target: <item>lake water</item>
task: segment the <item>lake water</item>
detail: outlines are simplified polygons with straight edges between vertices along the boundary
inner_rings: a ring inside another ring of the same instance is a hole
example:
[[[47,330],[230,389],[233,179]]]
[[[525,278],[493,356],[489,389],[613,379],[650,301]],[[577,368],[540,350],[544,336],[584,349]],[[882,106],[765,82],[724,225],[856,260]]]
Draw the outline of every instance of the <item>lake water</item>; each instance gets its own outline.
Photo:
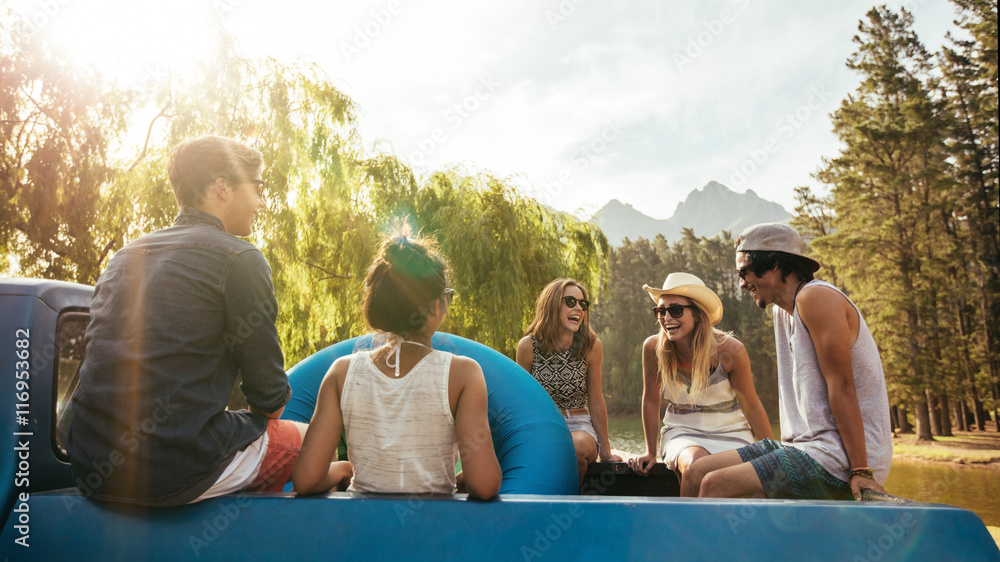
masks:
[[[1000,526],[1000,471],[972,466],[961,466],[947,463],[912,461],[894,459],[885,488],[888,493],[922,502],[947,504],[972,510],[989,526]],[[645,449],[641,420],[637,418],[613,418],[609,419],[609,438],[613,448],[641,454]]]

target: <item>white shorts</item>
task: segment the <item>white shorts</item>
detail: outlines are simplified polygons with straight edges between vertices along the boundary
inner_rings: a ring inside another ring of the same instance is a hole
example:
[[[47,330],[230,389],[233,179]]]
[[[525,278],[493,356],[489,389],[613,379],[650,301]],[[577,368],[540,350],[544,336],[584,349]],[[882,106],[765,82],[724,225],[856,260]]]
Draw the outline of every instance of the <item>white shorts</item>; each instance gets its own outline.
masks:
[[[191,503],[243,490],[250,486],[258,476],[267,449],[269,438],[266,431],[262,436],[249,445],[243,450],[238,452],[232,462],[228,465],[215,484]]]

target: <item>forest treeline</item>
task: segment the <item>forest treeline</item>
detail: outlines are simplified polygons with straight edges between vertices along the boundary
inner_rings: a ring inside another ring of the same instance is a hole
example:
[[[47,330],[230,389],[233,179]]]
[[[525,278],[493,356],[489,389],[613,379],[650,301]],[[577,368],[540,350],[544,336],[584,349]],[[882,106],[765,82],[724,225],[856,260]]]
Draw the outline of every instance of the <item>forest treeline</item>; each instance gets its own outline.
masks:
[[[681,240],[628,240],[612,249],[598,227],[521,195],[507,179],[455,168],[417,177],[405,163],[365,142],[356,129],[356,106],[314,65],[243,58],[233,40],[220,31],[215,52],[194,72],[127,87],[59,58],[29,24],[9,10],[1,12],[0,51],[0,250],[4,274],[94,283],[112,254],[130,240],[171,223],[177,211],[164,169],[168,149],[183,138],[212,132],[242,140],[264,153],[267,211],[258,219],[254,241],[269,259],[280,307],[279,332],[288,367],[327,345],[366,332],[360,309],[363,275],[383,231],[399,220],[436,237],[452,266],[457,298],[443,330],[482,342],[509,355],[530,320],[538,291],[555,277],[574,277],[594,294],[593,323],[605,345],[604,388],[611,413],[638,415],[642,382],[640,345],[656,328],[642,284],[659,285],[672,270],[694,272],[719,294],[726,309],[721,328],[734,333],[750,351],[756,385],[773,421],[778,417],[771,316],[738,292],[731,232],[706,239],[686,230]],[[847,61],[861,82],[832,115],[842,150],[819,161],[816,178],[828,187],[822,195],[800,186],[793,224],[809,239],[813,254],[824,266],[819,276],[846,289],[867,318],[881,350],[897,424],[909,431],[909,412],[921,436],[947,435],[954,425],[980,427],[1000,405],[1000,205],[997,193],[997,10],[991,2],[955,0],[957,23],[972,39],[952,38],[940,52],[929,54],[914,35],[911,14],[877,6],[859,24],[855,53]]]

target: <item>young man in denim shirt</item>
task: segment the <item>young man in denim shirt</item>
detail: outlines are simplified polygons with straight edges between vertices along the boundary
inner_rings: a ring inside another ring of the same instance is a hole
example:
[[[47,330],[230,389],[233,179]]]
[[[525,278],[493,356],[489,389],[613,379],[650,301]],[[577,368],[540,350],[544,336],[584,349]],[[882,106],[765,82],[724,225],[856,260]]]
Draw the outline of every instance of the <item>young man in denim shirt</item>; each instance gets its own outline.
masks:
[[[170,151],[169,176],[180,212],[173,226],[142,236],[116,253],[96,285],[86,337],[87,353],[80,370],[80,385],[72,401],[73,420],[67,436],[75,483],[89,497],[159,506],[175,506],[240,490],[280,490],[289,478],[306,425],[278,419],[291,395],[275,325],[278,310],[267,261],[254,245],[237,237],[250,235],[254,218],[263,208],[262,153],[225,137],[205,136],[184,141]],[[250,410],[232,411],[225,409],[238,374]]]

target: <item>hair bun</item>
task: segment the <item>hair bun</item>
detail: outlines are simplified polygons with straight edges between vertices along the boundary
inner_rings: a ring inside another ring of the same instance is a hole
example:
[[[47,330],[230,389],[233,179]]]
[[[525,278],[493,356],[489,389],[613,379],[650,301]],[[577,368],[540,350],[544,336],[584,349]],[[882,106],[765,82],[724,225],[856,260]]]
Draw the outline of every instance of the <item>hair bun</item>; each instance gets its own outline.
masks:
[[[400,235],[389,239],[384,250],[385,260],[393,268],[398,269],[407,276],[419,278],[425,276],[432,267],[432,261],[425,247],[404,235]]]

